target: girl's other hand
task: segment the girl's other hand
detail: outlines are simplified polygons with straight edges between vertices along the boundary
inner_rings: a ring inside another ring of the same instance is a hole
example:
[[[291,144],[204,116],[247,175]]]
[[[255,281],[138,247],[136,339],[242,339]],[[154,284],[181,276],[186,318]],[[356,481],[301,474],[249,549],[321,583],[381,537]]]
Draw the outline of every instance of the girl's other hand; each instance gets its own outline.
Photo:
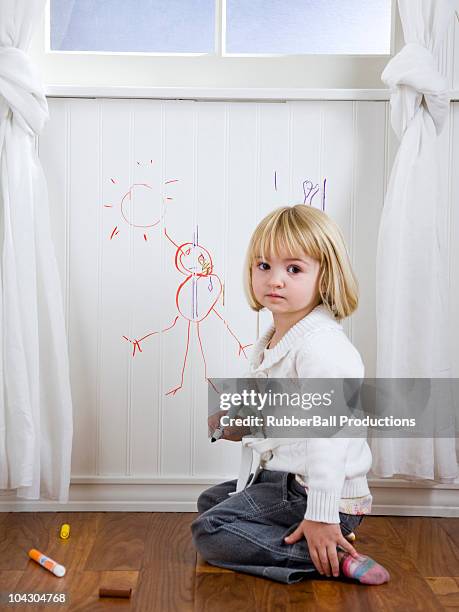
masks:
[[[292,544],[300,540],[304,536],[307,542],[311,558],[316,568],[321,575],[324,574],[329,577],[333,574],[335,577],[339,576],[339,561],[336,548],[338,545],[346,552],[356,558],[359,558],[357,551],[343,536],[339,525],[307,520],[306,519],[301,522],[293,533],[285,538],[286,544]]]
[[[224,432],[220,439],[232,441],[241,441],[243,437],[250,434],[251,432],[250,428],[246,427],[228,426],[224,426],[223,429]],[[226,415],[228,411],[222,410],[211,415],[208,419],[209,434],[211,435],[219,425],[221,416]]]

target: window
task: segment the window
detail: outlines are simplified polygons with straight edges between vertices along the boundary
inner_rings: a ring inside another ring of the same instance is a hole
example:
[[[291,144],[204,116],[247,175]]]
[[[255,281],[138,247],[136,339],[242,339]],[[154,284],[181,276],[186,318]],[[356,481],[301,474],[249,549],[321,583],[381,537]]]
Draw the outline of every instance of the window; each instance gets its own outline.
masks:
[[[332,89],[382,89],[380,76],[394,47],[401,39],[401,29],[396,11],[396,0],[48,0],[42,28],[33,39],[30,51],[48,86],[58,86],[51,90],[59,96],[59,86],[106,88],[119,87],[204,88],[208,89],[235,88],[298,89],[303,88]]]
[[[228,54],[390,54],[391,0],[278,0],[227,0],[221,4],[221,26],[215,29],[215,0],[137,0],[133,3],[122,0],[50,0],[50,49],[57,51],[85,51],[165,53],[214,53],[217,48]],[[220,32],[222,41],[216,40]]]
[[[215,0],[137,0],[131,3],[124,0],[50,0],[50,50],[64,51],[146,52],[151,53],[212,53],[214,49]]]
[[[391,37],[391,0],[297,0],[227,0],[226,29],[227,53],[262,54],[276,53],[281,54],[389,54]]]

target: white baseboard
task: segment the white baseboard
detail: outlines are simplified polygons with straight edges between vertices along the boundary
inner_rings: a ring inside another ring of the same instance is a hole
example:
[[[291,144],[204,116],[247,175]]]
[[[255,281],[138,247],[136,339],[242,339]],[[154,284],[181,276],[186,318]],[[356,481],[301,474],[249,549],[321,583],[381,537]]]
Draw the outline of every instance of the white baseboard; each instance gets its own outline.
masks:
[[[211,478],[191,477],[134,478],[130,477],[85,477],[81,476],[72,478],[70,489],[69,501],[63,504],[52,501],[18,500],[13,492],[1,492],[0,497],[0,512],[49,511],[93,511],[180,512],[197,512],[196,499],[205,488],[233,477],[215,477]],[[368,479],[373,498],[372,515],[459,517],[459,482],[447,484],[423,484],[397,479]]]

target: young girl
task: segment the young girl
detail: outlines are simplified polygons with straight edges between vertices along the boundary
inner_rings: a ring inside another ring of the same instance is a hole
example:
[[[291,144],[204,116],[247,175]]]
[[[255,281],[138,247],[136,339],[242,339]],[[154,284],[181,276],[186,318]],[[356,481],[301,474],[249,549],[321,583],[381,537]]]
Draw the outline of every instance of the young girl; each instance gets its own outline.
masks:
[[[370,558],[359,554],[345,537],[354,531],[371,508],[372,497],[368,487],[366,475],[371,466],[371,452],[365,439],[355,438],[260,439],[241,435],[241,429],[224,427],[222,438],[243,441],[243,454],[239,479],[217,485],[203,492],[198,499],[199,516],[191,526],[195,545],[205,560],[217,566],[273,579],[285,583],[297,582],[316,570],[322,575],[337,577],[341,574],[367,584],[380,584],[389,580],[387,571]],[[325,213],[306,205],[278,208],[262,220],[251,237],[246,260],[245,287],[250,307],[256,311],[266,308],[273,314],[273,327],[254,344],[247,378],[363,378],[364,369],[359,353],[347,338],[339,321],[352,314],[358,303],[357,286],[341,233],[336,225]],[[208,419],[210,427],[215,430],[223,411]],[[252,452],[256,458],[254,473],[248,485],[251,461]]]

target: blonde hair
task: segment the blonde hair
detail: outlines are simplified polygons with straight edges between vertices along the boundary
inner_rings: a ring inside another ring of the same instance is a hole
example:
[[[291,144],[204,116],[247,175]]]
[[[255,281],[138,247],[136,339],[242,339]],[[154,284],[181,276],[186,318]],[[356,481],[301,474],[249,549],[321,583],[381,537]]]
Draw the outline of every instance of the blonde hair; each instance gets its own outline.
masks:
[[[307,205],[300,204],[290,207],[281,207],[268,214],[258,225],[251,238],[246,257],[244,276],[244,288],[250,307],[257,312],[264,307],[256,300],[252,286],[252,265],[258,257],[267,258],[273,255],[278,257],[281,251],[285,251],[292,257],[297,257],[303,252],[320,263],[319,282],[319,290],[321,301],[339,321],[356,311],[358,303],[358,284],[352,268],[341,231],[333,220],[322,211]]]

